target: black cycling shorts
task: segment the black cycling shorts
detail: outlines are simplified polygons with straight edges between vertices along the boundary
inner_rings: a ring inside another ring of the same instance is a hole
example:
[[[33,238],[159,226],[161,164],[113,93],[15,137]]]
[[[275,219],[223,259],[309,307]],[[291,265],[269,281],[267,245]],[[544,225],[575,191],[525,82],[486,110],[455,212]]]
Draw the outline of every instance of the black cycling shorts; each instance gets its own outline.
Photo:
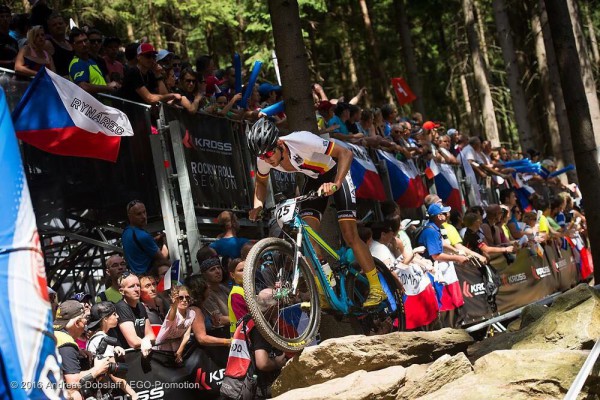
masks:
[[[349,171],[342,184],[342,187],[337,189],[332,196],[337,210],[337,216],[338,220],[356,220],[356,204],[355,187]],[[318,219],[320,221],[327,205],[328,197],[321,197],[313,200],[302,202],[300,212],[301,218],[310,217]],[[301,193],[305,194],[312,191],[317,191],[323,183],[334,182],[337,172],[337,167],[334,167],[326,173],[314,179],[307,176]]]

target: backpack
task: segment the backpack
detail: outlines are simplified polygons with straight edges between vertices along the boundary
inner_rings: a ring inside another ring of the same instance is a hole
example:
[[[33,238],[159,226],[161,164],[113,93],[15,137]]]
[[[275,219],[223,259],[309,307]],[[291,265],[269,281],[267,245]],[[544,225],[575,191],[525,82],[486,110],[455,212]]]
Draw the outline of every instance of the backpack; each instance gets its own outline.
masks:
[[[424,230],[428,228],[428,224],[424,223],[424,224],[415,228],[410,230],[406,230],[406,232],[409,238],[413,249],[417,247],[421,246],[421,244],[419,244],[419,239]]]
[[[480,262],[477,258],[472,258],[471,260],[474,265],[478,268],[482,276],[487,299],[489,305],[493,313],[496,313],[497,311],[496,297],[499,291],[501,284],[501,280],[500,276],[497,271],[493,266],[488,263],[484,263]]]
[[[253,347],[249,337],[251,330],[254,329],[254,321],[248,313],[240,321],[233,336],[226,368],[220,390],[221,398],[235,400],[253,400],[256,396],[258,385],[256,373],[256,367]]]

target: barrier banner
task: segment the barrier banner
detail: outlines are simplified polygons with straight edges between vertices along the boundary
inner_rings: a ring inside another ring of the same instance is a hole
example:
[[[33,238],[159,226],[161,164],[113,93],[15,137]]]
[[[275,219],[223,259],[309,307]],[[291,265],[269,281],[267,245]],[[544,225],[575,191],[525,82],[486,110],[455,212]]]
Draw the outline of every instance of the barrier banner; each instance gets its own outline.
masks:
[[[556,281],[558,291],[566,291],[576,286],[578,281],[577,270],[573,254],[569,245],[561,239],[554,239],[544,246],[545,253],[552,268]]]
[[[531,303],[552,294],[556,291],[556,279],[553,273],[550,264],[545,256],[543,258],[536,255],[532,255],[528,247],[520,250],[516,255],[516,260],[509,265],[504,257],[499,257],[490,262],[497,270],[501,277],[502,283],[497,299],[498,311],[504,313],[518,308]]]
[[[482,274],[478,268],[469,263],[456,264],[456,272],[459,279],[464,300],[464,304],[462,314],[464,324],[470,324],[480,322],[492,316],[492,311],[488,303]]]
[[[196,114],[192,115],[187,112],[169,107],[165,107],[165,113],[169,121],[177,119],[183,124],[182,133],[192,192],[195,203],[202,207],[237,209],[249,208],[250,204],[247,193],[246,179],[242,152],[238,138],[234,133],[229,120]]]
[[[377,150],[377,154],[379,158],[385,161],[388,171],[388,176],[392,192],[393,198],[401,207],[412,208],[420,207],[423,203],[423,199],[429,193],[424,184],[419,172],[413,160],[403,162],[397,159],[394,154],[381,150]]]

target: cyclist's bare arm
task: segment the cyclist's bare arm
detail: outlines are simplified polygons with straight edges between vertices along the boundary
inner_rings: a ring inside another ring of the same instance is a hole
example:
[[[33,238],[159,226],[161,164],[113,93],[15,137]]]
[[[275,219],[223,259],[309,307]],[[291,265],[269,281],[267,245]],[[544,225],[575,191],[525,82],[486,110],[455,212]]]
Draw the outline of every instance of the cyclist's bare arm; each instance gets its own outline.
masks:
[[[263,208],[267,192],[268,175],[263,177],[259,173],[256,176],[254,192],[253,209],[249,213],[249,220],[255,221],[258,217]]]
[[[335,178],[335,182],[329,182],[325,183],[319,188],[319,192],[324,194],[328,196],[331,195],[342,186],[342,184],[350,168],[352,162],[353,156],[351,151],[341,146],[334,146],[331,152],[330,156],[336,160],[337,164],[337,173]]]

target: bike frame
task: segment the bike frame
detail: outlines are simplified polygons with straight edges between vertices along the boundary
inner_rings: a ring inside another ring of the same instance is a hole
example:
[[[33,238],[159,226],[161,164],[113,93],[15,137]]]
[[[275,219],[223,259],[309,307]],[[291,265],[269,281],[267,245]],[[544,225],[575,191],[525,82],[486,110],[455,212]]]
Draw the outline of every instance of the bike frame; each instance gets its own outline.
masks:
[[[297,233],[294,241],[294,264],[295,268],[293,281],[294,285],[293,289],[295,292],[299,277],[299,270],[298,263],[300,257],[309,257],[311,263],[316,274],[317,279],[322,288],[327,300],[333,309],[344,314],[349,314],[352,303],[347,296],[346,287],[346,274],[336,274],[336,278],[339,278],[338,285],[340,285],[340,296],[337,295],[326,277],[311,241],[305,240],[306,236],[313,239],[321,248],[337,261],[341,260],[336,251],[330,246],[296,213],[293,220],[289,225],[296,229]],[[359,273],[355,273],[357,279],[368,281]]]

